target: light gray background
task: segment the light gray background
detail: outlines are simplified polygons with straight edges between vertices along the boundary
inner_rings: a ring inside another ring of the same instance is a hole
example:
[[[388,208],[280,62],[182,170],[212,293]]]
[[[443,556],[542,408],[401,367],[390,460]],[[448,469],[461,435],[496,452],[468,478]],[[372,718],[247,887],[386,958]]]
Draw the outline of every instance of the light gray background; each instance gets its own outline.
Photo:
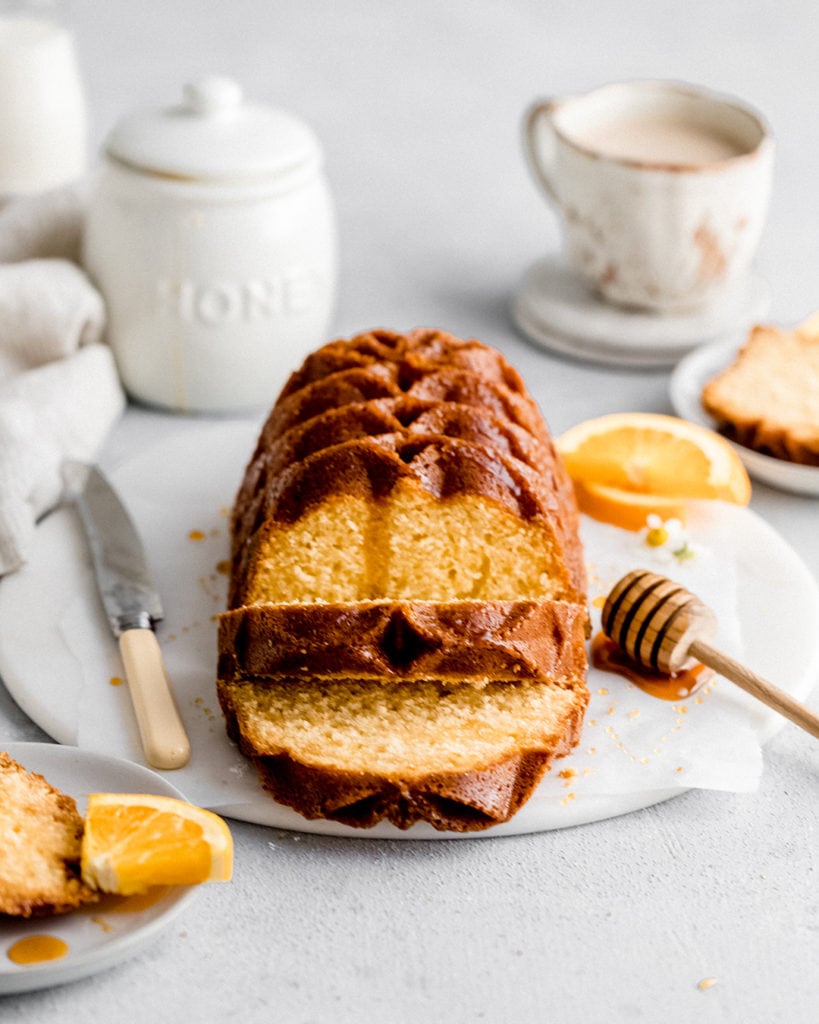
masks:
[[[3,1023],[216,1021],[387,1024],[391,1022],[724,1022],[816,1022],[819,927],[816,826],[819,747],[807,735],[788,725],[767,748],[760,791],[745,796],[696,791],[643,812],[571,830],[511,839],[421,843],[329,840],[235,823],[236,871],[232,885],[208,887],[148,952],[91,979],[40,993],[0,999]],[[438,326],[498,345],[520,369],[556,433],[586,417],[619,410],[669,411],[667,374],[607,370],[550,356],[518,337],[508,317],[509,299],[528,264],[560,245],[559,225],[527,177],[518,136],[522,113],[531,100],[628,77],[677,77],[740,95],[765,112],[779,141],[774,197],[758,265],[774,290],[771,319],[790,324],[819,307],[819,45],[819,14],[811,4],[699,0],[431,3],[217,0],[75,0],[70,7],[88,91],[95,148],[120,114],[135,103],[173,101],[186,80],[207,72],[234,74],[251,96],[289,108],[311,122],[322,140],[339,216],[342,258],[340,300],[332,335],[348,335],[369,327]],[[819,578],[819,502],[755,486],[752,506],[790,540]],[[196,430],[197,422],[132,410],[108,444],[102,462],[110,467],[171,429]],[[43,739],[0,688],[0,739]],[[708,976],[717,983],[704,992],[697,983]]]

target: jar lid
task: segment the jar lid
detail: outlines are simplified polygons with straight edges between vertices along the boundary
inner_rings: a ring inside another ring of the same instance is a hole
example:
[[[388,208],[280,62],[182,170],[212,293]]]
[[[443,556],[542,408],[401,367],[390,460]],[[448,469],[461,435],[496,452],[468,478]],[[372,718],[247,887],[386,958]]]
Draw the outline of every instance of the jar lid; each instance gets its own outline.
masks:
[[[137,110],[121,119],[106,140],[105,150],[112,158],[147,173],[205,181],[281,175],[320,161],[321,152],[318,140],[311,128],[297,117],[279,109],[245,101],[241,87],[232,79],[220,76],[210,76],[185,85],[183,104],[167,108],[148,108]]]

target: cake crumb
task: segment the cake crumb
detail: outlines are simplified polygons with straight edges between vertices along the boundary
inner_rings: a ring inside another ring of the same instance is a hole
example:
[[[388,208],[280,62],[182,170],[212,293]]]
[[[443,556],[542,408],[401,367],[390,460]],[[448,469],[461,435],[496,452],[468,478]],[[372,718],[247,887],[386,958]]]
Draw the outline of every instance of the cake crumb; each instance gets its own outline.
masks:
[[[717,984],[717,979],[713,977],[706,977],[699,982],[697,986],[699,990],[703,991],[708,989],[712,987]]]

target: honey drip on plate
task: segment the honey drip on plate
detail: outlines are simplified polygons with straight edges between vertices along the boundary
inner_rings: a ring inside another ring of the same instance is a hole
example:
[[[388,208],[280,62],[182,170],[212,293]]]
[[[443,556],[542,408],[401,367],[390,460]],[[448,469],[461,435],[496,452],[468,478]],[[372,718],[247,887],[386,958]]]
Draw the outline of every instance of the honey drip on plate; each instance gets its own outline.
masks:
[[[117,926],[110,921],[107,915],[136,914],[149,909],[159,903],[171,889],[172,887],[159,885],[148,888],[146,892],[126,896],[115,894],[103,894],[98,902],[88,905],[84,910],[94,924],[98,926],[104,933],[114,933]]]
[[[23,938],[14,943],[7,951],[8,958],[13,962],[19,965],[31,965],[62,958],[67,954],[69,947],[65,942],[55,936],[43,934],[35,934]]]
[[[157,904],[170,890],[169,886],[158,885],[149,888],[146,892],[125,896],[114,894],[106,894],[101,897],[100,901],[92,906],[95,918],[105,913],[115,913],[119,914],[138,913],[150,908]]]
[[[705,682],[713,673],[700,664],[694,664],[690,667],[669,675],[653,672],[632,660],[618,646],[615,642],[601,632],[592,639],[591,658],[593,666],[599,670],[621,675],[650,695],[668,701],[676,701],[689,696]]]

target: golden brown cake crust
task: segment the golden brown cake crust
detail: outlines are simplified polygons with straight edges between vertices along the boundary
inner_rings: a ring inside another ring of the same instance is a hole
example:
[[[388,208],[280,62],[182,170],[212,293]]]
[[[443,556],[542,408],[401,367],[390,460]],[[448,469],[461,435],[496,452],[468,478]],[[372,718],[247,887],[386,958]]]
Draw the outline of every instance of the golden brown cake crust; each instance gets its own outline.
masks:
[[[548,439],[539,410],[530,397],[512,390],[501,382],[486,380],[471,370],[448,366],[434,367],[420,374],[411,382],[400,382],[398,378],[399,368],[394,362],[382,365],[374,364],[340,370],[317,380],[277,401],[263,426],[255,454],[268,448],[278,436],[298,424],[344,405],[370,401],[375,399],[407,397],[440,402],[450,402],[479,407],[521,427],[542,440]]]
[[[404,391],[423,377],[442,368],[471,371],[483,380],[500,384],[519,395],[526,395],[526,389],[519,374],[498,351],[475,340],[461,340],[450,334],[436,329],[419,328],[403,334],[384,330],[373,330],[349,339],[340,339],[326,344],[308,356],[300,369],[293,373],[285,385],[280,396],[282,400],[318,380],[340,371],[374,365],[395,367],[395,380]]]
[[[505,455],[537,469],[556,460],[554,446],[533,435],[521,427],[479,406],[402,396],[372,399],[368,401],[347,403],[296,424],[258,448],[248,467],[243,486],[244,493],[252,493],[263,484],[262,477],[271,478],[293,463],[304,459],[318,451],[346,441],[381,435],[403,436],[408,439],[415,435],[438,435],[476,442],[498,449]]]
[[[27,917],[64,913],[98,899],[97,894],[82,882],[80,875],[80,853],[83,825],[74,800],[55,788],[41,775],[28,771],[5,752],[0,751],[0,914]]]
[[[223,680],[307,674],[314,678],[370,678],[384,683],[417,679],[439,679],[483,685],[488,681],[534,679],[557,685],[573,686],[586,670],[585,635],[587,619],[585,607],[574,602],[391,602],[315,605],[258,605],[238,609],[220,616],[218,676]]]

